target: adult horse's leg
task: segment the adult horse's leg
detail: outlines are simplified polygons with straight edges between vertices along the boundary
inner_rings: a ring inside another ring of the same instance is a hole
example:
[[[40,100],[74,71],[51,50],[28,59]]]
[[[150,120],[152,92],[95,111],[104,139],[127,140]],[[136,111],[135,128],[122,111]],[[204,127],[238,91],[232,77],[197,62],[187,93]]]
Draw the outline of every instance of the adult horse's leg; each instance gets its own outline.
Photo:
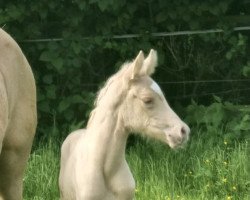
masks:
[[[7,94],[4,82],[4,79],[0,70],[0,200],[4,200],[3,197],[5,196],[3,191],[2,186],[4,183],[4,173],[1,169],[1,158],[4,153],[2,153],[3,145],[3,141],[6,134],[6,131],[8,123],[8,105]]]
[[[30,152],[35,131],[36,123],[36,114],[34,109],[26,106],[22,104],[17,104],[15,112],[12,116],[12,119],[9,123],[5,136],[1,154],[0,157],[0,200],[1,200],[1,195],[4,200],[22,200],[22,190],[24,173]],[[26,119],[21,121],[20,119]]]
[[[25,168],[21,162],[19,166],[19,161],[23,162],[23,159],[20,160],[20,152],[16,152],[12,150],[13,149],[7,150],[3,149],[0,158],[0,170],[1,174],[0,183],[0,189],[2,197],[5,200],[21,200],[22,198],[22,178],[23,170],[21,169]],[[13,163],[17,163],[14,166]]]
[[[0,156],[1,154],[2,147],[3,145],[3,141],[5,134],[8,122],[8,105],[7,94],[4,82],[4,79],[0,70]],[[1,180],[1,175],[0,178]]]

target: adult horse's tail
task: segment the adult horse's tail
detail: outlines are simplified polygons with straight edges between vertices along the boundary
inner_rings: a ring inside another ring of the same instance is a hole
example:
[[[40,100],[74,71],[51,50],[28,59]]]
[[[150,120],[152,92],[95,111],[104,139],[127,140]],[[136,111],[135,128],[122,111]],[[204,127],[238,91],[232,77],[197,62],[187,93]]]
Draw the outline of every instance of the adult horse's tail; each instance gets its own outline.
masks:
[[[0,29],[0,199],[9,200],[22,200],[22,185],[25,167],[26,167],[32,144],[35,132],[37,122],[36,93],[35,81],[30,66],[18,45],[6,32]]]

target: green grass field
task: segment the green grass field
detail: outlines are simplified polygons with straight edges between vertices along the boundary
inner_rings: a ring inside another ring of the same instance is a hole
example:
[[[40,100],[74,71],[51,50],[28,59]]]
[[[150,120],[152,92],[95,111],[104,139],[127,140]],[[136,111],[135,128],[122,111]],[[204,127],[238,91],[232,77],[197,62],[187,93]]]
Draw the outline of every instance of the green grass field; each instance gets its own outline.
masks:
[[[248,141],[244,140],[240,142],[234,141],[227,141],[222,138],[202,137],[206,134],[193,134],[186,148],[174,151],[165,145],[155,141],[143,139],[138,141],[127,149],[127,159],[137,184],[136,191],[136,200],[226,200],[250,200],[250,182],[248,170],[249,148]],[[55,200],[59,198],[58,184],[59,160],[59,145],[51,140],[48,144],[37,146],[31,155],[25,177],[24,200]]]

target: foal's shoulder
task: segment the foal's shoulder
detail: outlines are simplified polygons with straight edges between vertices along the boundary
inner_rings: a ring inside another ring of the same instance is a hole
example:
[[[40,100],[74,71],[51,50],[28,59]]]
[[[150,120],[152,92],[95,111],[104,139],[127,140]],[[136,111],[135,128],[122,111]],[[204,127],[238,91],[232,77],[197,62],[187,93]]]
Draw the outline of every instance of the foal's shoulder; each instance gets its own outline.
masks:
[[[66,138],[64,142],[70,141],[70,144],[72,142],[76,142],[86,130],[84,129],[79,129],[77,130],[76,130],[70,133]]]

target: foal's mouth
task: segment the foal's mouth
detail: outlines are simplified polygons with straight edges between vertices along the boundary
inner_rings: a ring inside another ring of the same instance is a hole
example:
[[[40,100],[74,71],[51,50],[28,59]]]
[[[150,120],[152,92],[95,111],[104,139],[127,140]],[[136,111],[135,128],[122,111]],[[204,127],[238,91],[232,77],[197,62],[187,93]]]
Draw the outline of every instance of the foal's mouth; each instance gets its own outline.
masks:
[[[177,150],[178,149],[182,149],[186,148],[188,141],[188,139],[185,139],[183,142],[175,144],[172,149]]]
[[[182,149],[186,147],[189,137],[185,137],[177,138],[175,136],[171,136],[171,135],[166,133],[165,135],[166,143],[171,147],[169,148],[176,149]]]

